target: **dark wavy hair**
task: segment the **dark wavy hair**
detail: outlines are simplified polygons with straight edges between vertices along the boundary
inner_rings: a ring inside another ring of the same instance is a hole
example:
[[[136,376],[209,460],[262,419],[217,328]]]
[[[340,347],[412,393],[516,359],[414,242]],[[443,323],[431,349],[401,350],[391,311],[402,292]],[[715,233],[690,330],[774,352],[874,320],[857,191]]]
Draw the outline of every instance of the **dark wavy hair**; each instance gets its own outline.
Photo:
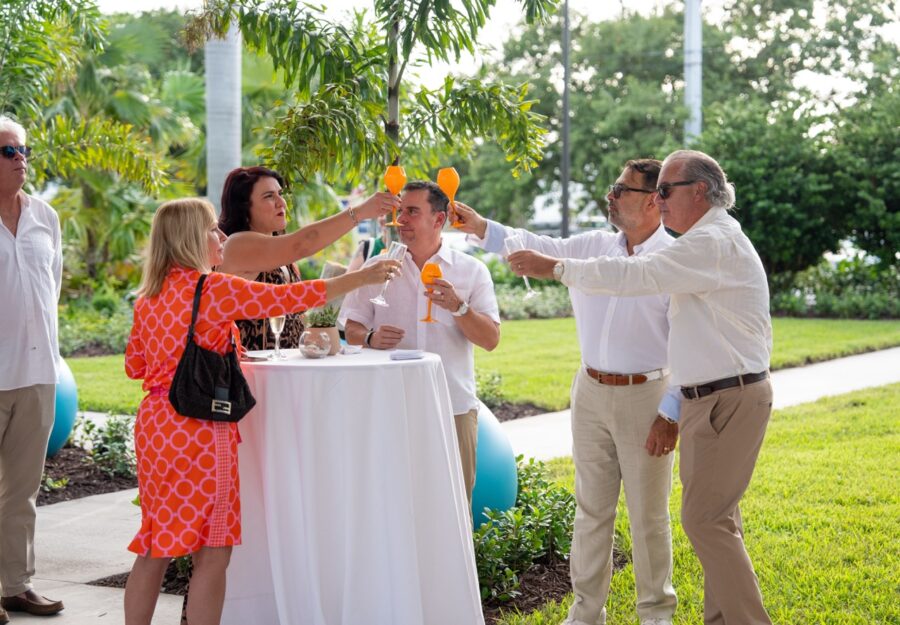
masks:
[[[431,181],[423,180],[409,181],[404,187],[403,191],[427,190],[428,194],[427,198],[433,213],[441,212],[448,213],[449,198],[437,184]]]
[[[649,190],[655,190],[662,165],[661,161],[654,159],[634,159],[628,161],[625,166],[626,169],[630,169],[642,174],[643,182],[643,188]]]
[[[250,216],[251,194],[256,182],[262,178],[270,177],[276,179],[283,189],[285,185],[285,179],[275,171],[261,166],[235,168],[229,173],[224,183],[221,199],[221,211],[218,223],[221,230],[227,235],[250,230]]]

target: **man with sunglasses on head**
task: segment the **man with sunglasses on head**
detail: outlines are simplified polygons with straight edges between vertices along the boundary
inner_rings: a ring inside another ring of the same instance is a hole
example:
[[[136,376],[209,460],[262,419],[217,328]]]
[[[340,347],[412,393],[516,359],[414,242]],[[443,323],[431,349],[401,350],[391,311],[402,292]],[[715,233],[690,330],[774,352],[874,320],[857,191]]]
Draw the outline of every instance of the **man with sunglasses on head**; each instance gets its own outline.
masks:
[[[63,602],[49,600],[34,591],[31,582],[35,569],[34,556],[35,506],[55,410],[55,386],[58,380],[57,303],[61,287],[62,259],[60,226],[57,214],[48,204],[23,192],[31,149],[25,146],[26,134],[23,126],[0,114],[0,294],[0,407],[0,593],[0,625],[9,621],[7,611],[22,611],[37,615],[51,615],[63,610]]]
[[[670,625],[677,601],[672,584],[672,540],[668,505],[672,479],[673,452],[678,434],[678,388],[668,386],[667,351],[669,298],[663,294],[628,299],[612,295],[592,295],[569,289],[583,358],[571,391],[573,448],[577,508],[571,559],[571,576],[575,598],[565,625],[592,625],[606,623],[606,605],[611,580],[615,514],[620,490],[624,484],[632,536],[638,614],[643,625]],[[586,259],[598,257],[640,258],[669,246],[673,240],[662,225],[653,196],[661,163],[653,159],[630,160],[607,195],[610,221],[620,232],[592,231],[563,239],[541,236],[484,219],[467,205],[455,204],[464,231],[474,235],[485,249],[499,253],[507,236],[519,233],[526,249],[537,250],[554,259]]]
[[[666,226],[683,235],[668,248],[641,257],[556,260],[526,251],[510,256],[515,273],[538,277],[558,277],[566,286],[591,293],[637,296],[671,293],[671,326],[669,350],[673,381],[682,388],[680,477],[683,484],[682,523],[704,569],[704,622],[708,625],[770,625],[755,572],[744,545],[739,502],[749,485],[772,409],[772,390],[768,373],[772,337],[767,280],[760,258],[738,222],[727,212],[734,207],[735,193],[719,164],[703,152],[680,150],[665,158],[654,197]]]

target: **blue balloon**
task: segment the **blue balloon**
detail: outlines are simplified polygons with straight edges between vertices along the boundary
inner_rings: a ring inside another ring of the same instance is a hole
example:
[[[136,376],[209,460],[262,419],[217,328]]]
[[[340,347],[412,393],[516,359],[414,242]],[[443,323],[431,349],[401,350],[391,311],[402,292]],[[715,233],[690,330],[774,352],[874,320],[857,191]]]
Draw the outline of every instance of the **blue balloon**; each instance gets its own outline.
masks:
[[[78,405],[76,382],[70,368],[64,360],[60,358],[60,370],[59,381],[56,388],[55,418],[48,445],[47,454],[48,458],[56,454],[65,444],[74,426]]]
[[[515,504],[518,486],[515,456],[509,441],[499,422],[487,406],[480,402],[478,414],[478,436],[476,456],[476,480],[472,497],[472,513],[475,530],[486,521],[483,511],[485,507],[497,510],[507,510]]]

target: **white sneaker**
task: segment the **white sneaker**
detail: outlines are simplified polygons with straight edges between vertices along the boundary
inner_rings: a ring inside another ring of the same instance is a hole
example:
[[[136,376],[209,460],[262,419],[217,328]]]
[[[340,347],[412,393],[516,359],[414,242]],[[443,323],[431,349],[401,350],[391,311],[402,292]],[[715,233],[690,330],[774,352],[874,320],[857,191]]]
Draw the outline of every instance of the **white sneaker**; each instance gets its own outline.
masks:
[[[662,618],[648,618],[650,619],[645,619],[641,621],[641,625],[672,625],[672,621],[670,619]]]

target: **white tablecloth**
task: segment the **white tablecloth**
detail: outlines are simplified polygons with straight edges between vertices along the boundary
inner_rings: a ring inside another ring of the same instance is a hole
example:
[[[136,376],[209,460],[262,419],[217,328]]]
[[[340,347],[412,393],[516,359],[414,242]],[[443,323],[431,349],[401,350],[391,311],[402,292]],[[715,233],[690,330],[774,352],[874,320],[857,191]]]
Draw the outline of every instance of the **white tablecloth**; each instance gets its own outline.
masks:
[[[239,447],[244,544],[234,549],[228,573],[223,625],[483,625],[469,520],[448,390],[440,357],[428,353],[423,360],[390,361],[386,352],[366,349],[361,353],[308,361],[291,349],[288,361],[244,363],[243,369],[259,404],[239,425],[243,441]]]

